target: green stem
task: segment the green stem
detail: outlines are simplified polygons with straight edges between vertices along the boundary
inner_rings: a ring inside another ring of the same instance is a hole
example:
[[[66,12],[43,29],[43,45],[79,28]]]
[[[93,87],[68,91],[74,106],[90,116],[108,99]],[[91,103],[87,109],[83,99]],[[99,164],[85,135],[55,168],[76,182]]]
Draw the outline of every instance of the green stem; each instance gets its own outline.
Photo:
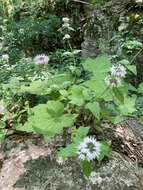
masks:
[[[73,53],[73,50],[71,45],[69,41],[70,40],[67,40],[69,47],[72,53]],[[76,66],[76,63],[75,56],[72,54],[73,61],[75,66]]]

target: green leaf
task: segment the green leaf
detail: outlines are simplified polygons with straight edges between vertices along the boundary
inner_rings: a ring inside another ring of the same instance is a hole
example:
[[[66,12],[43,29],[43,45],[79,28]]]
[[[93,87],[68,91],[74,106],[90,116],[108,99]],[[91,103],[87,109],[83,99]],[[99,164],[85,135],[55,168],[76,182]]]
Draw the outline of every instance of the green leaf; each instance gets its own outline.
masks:
[[[90,128],[88,127],[80,127],[76,130],[76,134],[73,140],[75,142],[81,142],[87,135]]]
[[[124,60],[119,61],[119,63],[126,66],[130,64],[130,62],[126,59],[122,59]]]
[[[61,102],[57,101],[48,101],[47,106],[47,111],[50,115],[54,117],[61,116],[63,114],[64,110],[64,106]]]
[[[138,93],[143,93],[143,84],[142,82],[139,86],[138,91]]]
[[[111,66],[111,62],[109,60],[108,56],[104,55],[102,56],[100,56],[95,59],[88,58],[83,64],[84,69],[93,73],[93,74],[97,76],[102,75],[103,75],[109,71]]]
[[[86,109],[89,109],[94,116],[99,120],[100,120],[100,106],[98,102],[92,102],[94,103],[89,103],[86,105]]]
[[[27,92],[31,94],[44,95],[49,94],[49,90],[47,91],[48,88],[56,86],[59,88],[62,86],[63,86],[64,83],[69,82],[67,83],[71,82],[72,83],[74,79],[70,74],[66,73],[64,74],[56,74],[47,80],[41,81],[35,81],[31,82],[29,86],[23,85],[22,84],[20,92],[23,93]]]
[[[125,103],[121,104],[118,105],[120,112],[123,116],[127,116],[135,112],[136,110],[136,106],[135,108],[136,102],[136,96],[131,96],[133,97],[124,97],[124,102]]]
[[[70,101],[70,103],[80,106],[84,104],[85,99],[83,95],[83,91],[82,93],[83,89],[82,86],[79,86],[75,85],[71,87],[69,91],[69,97],[68,97]]]
[[[5,136],[6,136],[6,132],[4,130],[0,130],[0,141],[4,140]]]
[[[104,159],[104,157],[108,157],[109,156],[111,152],[111,148],[110,147],[106,141],[102,141],[101,144],[101,153],[99,157],[97,157],[97,160],[100,161]]]
[[[112,89],[115,96],[122,104],[124,101],[124,96],[122,92],[117,88],[114,88]]]
[[[137,70],[135,65],[126,65],[126,68],[130,71],[135,75],[137,75]]]
[[[111,118],[110,117],[110,121],[114,124],[116,125],[120,123],[126,119],[122,116],[119,115]]]
[[[92,169],[91,171],[91,165],[89,161],[85,160],[83,161],[82,162],[82,166],[83,172],[86,177],[89,177],[91,173]]]
[[[105,55],[101,56],[100,56],[95,59],[90,59],[90,58],[86,60],[83,64],[84,69],[87,71],[91,72],[91,74],[90,79],[84,82],[83,85],[87,87],[93,92],[95,97],[97,97],[101,95],[105,89],[106,87],[105,82],[105,78],[110,70],[110,69],[112,65],[107,56]]]
[[[23,131],[25,131],[32,132],[42,134],[45,138],[49,138],[53,137],[57,134],[60,134],[64,128],[71,127],[74,123],[75,119],[77,115],[73,114],[64,114],[63,111],[63,105],[60,104],[56,102],[55,106],[58,105],[57,108],[55,107],[56,114],[54,116],[53,114],[54,110],[51,115],[51,113],[48,108],[48,104],[39,104],[39,105],[32,108],[33,115],[30,115],[27,122],[23,125],[20,125],[16,128]],[[58,112],[61,111],[61,113]],[[51,104],[50,105],[51,107]]]
[[[64,158],[73,157],[75,157],[77,154],[77,144],[73,144],[75,143],[68,145],[67,147],[62,149],[58,152],[58,156],[60,156]]]

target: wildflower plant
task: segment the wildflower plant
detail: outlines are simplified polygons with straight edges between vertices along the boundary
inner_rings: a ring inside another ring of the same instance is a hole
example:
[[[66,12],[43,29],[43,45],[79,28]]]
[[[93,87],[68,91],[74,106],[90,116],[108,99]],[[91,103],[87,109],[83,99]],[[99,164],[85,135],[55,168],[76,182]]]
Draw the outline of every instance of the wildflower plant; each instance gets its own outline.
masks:
[[[0,61],[3,71],[6,70],[8,75],[13,74],[13,79],[8,78],[9,83],[1,85],[3,92],[1,95],[7,103],[15,125],[14,130],[30,132],[31,133],[43,135],[44,139],[48,140],[62,134],[68,135],[68,143],[64,138],[64,147],[61,145],[57,152],[57,163],[64,164],[66,159],[71,158],[77,158],[78,162],[80,162],[85,176],[89,177],[91,173],[91,167],[93,162],[96,163],[101,161],[110,155],[111,151],[109,140],[102,136],[98,137],[98,131],[104,132],[102,127],[106,121],[109,124],[117,124],[129,117],[133,116],[136,111],[136,95],[131,95],[130,90],[132,85],[126,82],[126,76],[129,70],[133,71],[132,67],[124,61],[112,64],[107,55],[100,56],[95,59],[91,59],[89,58],[80,64],[80,70],[77,66],[77,57],[81,52],[81,50],[74,49],[72,45],[72,34],[75,30],[71,25],[71,19],[65,16],[62,20],[62,35],[61,39],[65,47],[65,51],[61,53],[63,58],[70,58],[70,60],[67,68],[63,71],[56,70],[52,71],[49,66],[50,59],[49,55],[43,54],[36,55],[33,59],[25,57],[21,59],[14,65],[8,65],[9,55],[2,55]],[[4,137],[6,130],[5,128],[6,122],[4,117],[6,108],[0,105],[0,139]],[[142,93],[142,85],[139,88],[139,93]],[[24,30],[20,30],[20,34],[22,34]],[[7,69],[4,69],[6,65]]]
[[[62,25],[62,31],[61,29],[63,36],[63,38],[65,46],[67,46],[67,52],[66,50],[63,54],[64,57],[71,57],[72,59],[73,65],[76,65],[76,56],[82,51],[80,50],[74,50],[72,46],[71,41],[70,41],[72,38],[71,32],[75,31],[73,27],[71,27],[70,20],[68,17],[63,17],[62,20],[63,24]]]
[[[27,119],[26,123],[18,123],[15,130],[19,130],[36,133],[43,135],[46,140],[54,137],[64,132],[68,127],[71,135],[70,143],[65,148],[61,147],[58,152],[59,164],[62,164],[62,158],[64,159],[76,157],[81,164],[85,176],[90,176],[92,163],[99,161],[109,156],[111,151],[108,140],[103,139],[97,140],[99,135],[95,133],[95,129],[101,127],[104,121],[115,124],[121,122],[127,117],[132,115],[136,110],[135,106],[136,96],[128,96],[129,89],[129,85],[126,85],[125,78],[127,74],[127,68],[125,69],[124,65],[120,64],[113,65],[106,55],[97,57],[96,59],[88,59],[82,63],[83,69],[88,75],[87,80],[82,80],[81,76],[74,75],[75,70],[75,66],[71,65],[65,73],[58,73],[51,75],[53,76],[42,80],[32,81],[29,86],[22,85],[20,89],[20,93],[24,94],[26,93],[33,94],[37,96],[43,97],[47,100],[37,104],[36,106],[29,108]],[[44,62],[43,66],[47,65],[49,60]],[[44,59],[46,55],[42,56],[42,64]],[[43,73],[43,70],[39,71]],[[35,61],[39,60],[39,58]]]

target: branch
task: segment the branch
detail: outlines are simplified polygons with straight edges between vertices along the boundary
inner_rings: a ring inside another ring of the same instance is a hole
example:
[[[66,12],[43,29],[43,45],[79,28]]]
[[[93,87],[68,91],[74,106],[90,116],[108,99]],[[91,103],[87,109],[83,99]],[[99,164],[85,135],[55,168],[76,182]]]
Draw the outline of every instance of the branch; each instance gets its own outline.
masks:
[[[72,1],[84,4],[88,5],[92,5],[90,3],[80,0],[72,0]]]

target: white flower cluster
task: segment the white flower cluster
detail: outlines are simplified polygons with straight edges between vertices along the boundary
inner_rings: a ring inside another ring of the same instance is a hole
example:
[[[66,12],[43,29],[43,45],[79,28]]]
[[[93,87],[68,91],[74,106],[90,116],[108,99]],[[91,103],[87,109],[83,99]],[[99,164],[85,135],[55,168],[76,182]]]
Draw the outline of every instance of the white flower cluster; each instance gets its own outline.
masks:
[[[65,34],[63,38],[63,40],[67,40],[71,38],[72,37],[68,34]]]
[[[84,141],[80,143],[77,149],[79,150],[77,150],[78,158],[81,160],[86,160],[91,161],[95,159],[95,158],[100,156],[101,150],[101,144],[93,137],[87,137],[83,140]]]
[[[63,21],[62,28],[65,29],[66,29],[66,33],[63,38],[63,40],[69,40],[71,37],[68,33],[69,30],[74,30],[70,25],[69,21],[70,23],[70,19],[68,17],[64,17],[63,19],[62,17],[62,23]]]
[[[63,25],[62,23],[62,28],[65,29],[73,31],[75,30],[71,27],[70,23],[70,19],[67,17],[63,17],[62,19]]]
[[[4,115],[6,110],[2,102],[0,105],[0,115]]]
[[[127,72],[126,71],[125,67],[123,65],[117,64],[119,65],[114,65],[111,67],[110,74],[105,78],[105,82],[108,88],[109,87],[114,88],[114,87],[118,87],[122,86],[122,79],[125,78]]]
[[[126,70],[124,66],[119,64],[120,65],[115,66],[117,65],[112,66],[111,71],[111,75],[116,77],[123,78],[124,78],[126,74]]]
[[[143,3],[143,0],[137,0],[134,2],[139,3]]]
[[[67,17],[63,17],[65,18],[62,18],[63,23],[62,27],[65,28],[69,28],[70,26],[69,21],[71,20]]]
[[[38,65],[43,65],[48,64],[50,59],[47,55],[43,54],[39,55],[37,55],[34,59],[35,64]]]
[[[8,54],[4,54],[1,56],[1,60],[4,61],[8,62],[9,60],[9,55]]]
[[[58,157],[56,160],[56,162],[60,165],[64,165],[66,160],[67,159],[61,158],[63,157]]]

